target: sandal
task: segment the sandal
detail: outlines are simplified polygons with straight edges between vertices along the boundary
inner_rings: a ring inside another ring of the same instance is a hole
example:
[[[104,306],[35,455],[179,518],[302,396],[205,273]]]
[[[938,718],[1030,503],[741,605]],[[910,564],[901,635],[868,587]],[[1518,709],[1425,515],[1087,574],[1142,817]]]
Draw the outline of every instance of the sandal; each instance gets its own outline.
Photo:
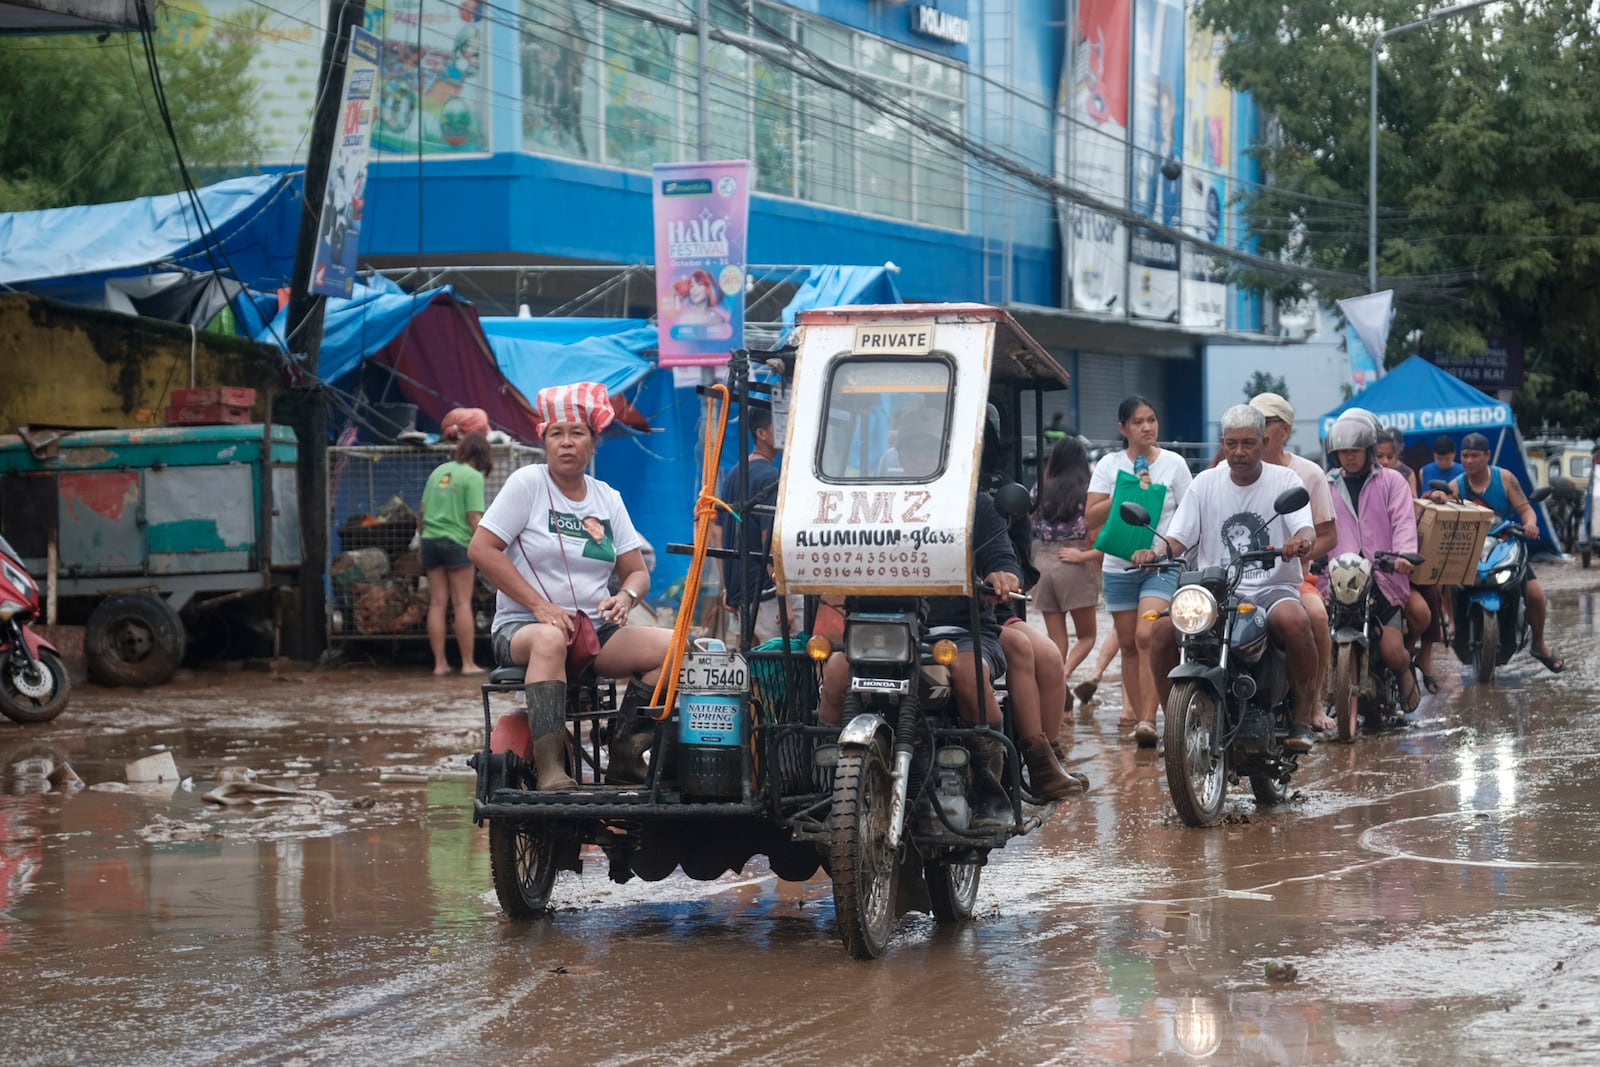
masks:
[[[1547,656],[1532,651],[1531,655],[1553,673],[1562,673],[1568,668],[1564,661],[1553,653]]]
[[[1439,691],[1440,685],[1436,676],[1427,673],[1423,671],[1419,663],[1414,658],[1412,662],[1413,667],[1421,676],[1422,686],[1429,695],[1436,695]]]
[[[1416,711],[1422,701],[1422,686],[1418,685],[1415,675],[1409,677],[1409,696],[1403,695],[1401,699],[1401,714],[1409,714]]]

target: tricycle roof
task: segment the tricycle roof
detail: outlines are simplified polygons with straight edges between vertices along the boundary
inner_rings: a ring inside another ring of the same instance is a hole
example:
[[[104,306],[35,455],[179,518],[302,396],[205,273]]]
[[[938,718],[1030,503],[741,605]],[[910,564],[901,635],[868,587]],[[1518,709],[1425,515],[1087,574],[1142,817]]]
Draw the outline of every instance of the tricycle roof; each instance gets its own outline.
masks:
[[[951,325],[992,323],[994,327],[992,379],[1028,382],[1033,388],[1048,390],[1067,388],[1070,381],[1068,373],[1004,309],[978,303],[924,303],[888,305],[855,305],[801,311],[798,325],[865,325],[875,323],[906,325],[921,323]]]

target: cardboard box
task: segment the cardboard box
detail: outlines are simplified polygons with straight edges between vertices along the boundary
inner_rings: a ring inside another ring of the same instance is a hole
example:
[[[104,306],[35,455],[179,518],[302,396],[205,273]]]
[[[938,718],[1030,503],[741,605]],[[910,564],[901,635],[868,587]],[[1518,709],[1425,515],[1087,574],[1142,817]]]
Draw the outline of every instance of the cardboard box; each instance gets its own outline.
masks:
[[[198,405],[184,405],[172,404],[167,411],[167,424],[172,425],[241,424],[250,422],[251,410],[248,406],[240,407],[216,404]]]
[[[181,407],[220,405],[228,407],[252,407],[255,401],[257,391],[252,388],[217,386],[178,388],[172,392],[172,407]]]
[[[1411,582],[1418,585],[1469,585],[1475,583],[1477,564],[1481,558],[1483,540],[1498,518],[1492,511],[1465,502],[1440,504],[1418,499],[1415,503],[1418,531],[1418,551],[1426,561],[1411,574]]]

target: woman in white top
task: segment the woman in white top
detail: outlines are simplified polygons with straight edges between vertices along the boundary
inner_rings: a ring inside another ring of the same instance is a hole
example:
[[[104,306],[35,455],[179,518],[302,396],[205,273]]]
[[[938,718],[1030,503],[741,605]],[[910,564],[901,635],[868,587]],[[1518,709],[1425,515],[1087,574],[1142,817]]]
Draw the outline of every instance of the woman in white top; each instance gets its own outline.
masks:
[[[591,665],[601,677],[630,678],[612,738],[606,781],[617,785],[642,782],[647,769],[643,757],[654,729],[636,711],[648,703],[670,640],[670,630],[653,627],[627,627],[629,611],[647,594],[650,584],[640,539],[616,490],[587,474],[601,432],[615,417],[604,385],[581,383],[541,390],[536,403],[547,463],[526,466],[513,473],[481,518],[469,548],[469,558],[499,592],[492,631],[495,656],[500,666],[526,665],[528,723],[532,741],[531,752],[540,789],[574,788],[575,783],[566,771],[566,695],[568,652],[582,613],[591,619],[602,646]],[[607,584],[614,570],[621,580],[617,593],[610,593]]]
[[[1177,576],[1174,572],[1147,571],[1108,553],[1103,559],[1103,593],[1122,655],[1124,710],[1118,728],[1133,727],[1132,737],[1143,747],[1153,747],[1159,738],[1156,728],[1157,692],[1149,664],[1150,637],[1153,625],[1144,615],[1165,610],[1176,590]],[[1104,456],[1097,464],[1087,493],[1085,518],[1093,536],[1107,523],[1119,472],[1126,471],[1139,477],[1146,485],[1161,484],[1168,487],[1156,527],[1162,534],[1168,529],[1177,506],[1192,478],[1184,458],[1158,445],[1159,421],[1151,403],[1136,395],[1127,397],[1118,408],[1118,427],[1127,447]]]

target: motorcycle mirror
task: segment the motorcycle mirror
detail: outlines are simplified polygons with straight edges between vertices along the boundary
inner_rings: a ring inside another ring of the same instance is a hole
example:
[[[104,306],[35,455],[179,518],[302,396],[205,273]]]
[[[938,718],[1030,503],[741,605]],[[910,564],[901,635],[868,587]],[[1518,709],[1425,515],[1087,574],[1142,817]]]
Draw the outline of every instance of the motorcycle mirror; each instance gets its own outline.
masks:
[[[1428,488],[1433,491],[1443,492],[1448,493],[1450,489],[1450,482],[1440,479],[1431,479],[1428,484]]]
[[[1031,500],[1028,490],[1018,483],[1010,482],[997,488],[994,493],[994,502],[997,512],[1008,518],[1015,518],[1029,514],[1031,510]]]
[[[1553,490],[1550,486],[1542,486],[1534,491],[1529,497],[1530,503],[1537,504],[1548,498],[1552,494]]]
[[[1151,523],[1151,517],[1148,511],[1141,505],[1131,502],[1124,502],[1119,507],[1119,516],[1126,525],[1137,527],[1149,527]]]
[[[1286,515],[1309,506],[1309,493],[1303,486],[1298,486],[1284,492],[1277,497],[1274,503],[1274,511],[1280,515]]]

